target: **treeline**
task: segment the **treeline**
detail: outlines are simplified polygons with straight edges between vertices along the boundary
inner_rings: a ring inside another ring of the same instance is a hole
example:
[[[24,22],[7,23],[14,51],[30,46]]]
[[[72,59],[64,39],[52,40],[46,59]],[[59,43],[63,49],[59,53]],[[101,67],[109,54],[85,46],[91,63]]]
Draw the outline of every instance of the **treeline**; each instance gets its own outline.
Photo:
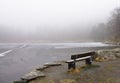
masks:
[[[92,33],[92,38],[96,41],[112,41],[119,42],[120,40],[120,8],[116,8],[112,13],[111,17],[110,18],[107,23],[103,23],[99,24],[93,28]]]

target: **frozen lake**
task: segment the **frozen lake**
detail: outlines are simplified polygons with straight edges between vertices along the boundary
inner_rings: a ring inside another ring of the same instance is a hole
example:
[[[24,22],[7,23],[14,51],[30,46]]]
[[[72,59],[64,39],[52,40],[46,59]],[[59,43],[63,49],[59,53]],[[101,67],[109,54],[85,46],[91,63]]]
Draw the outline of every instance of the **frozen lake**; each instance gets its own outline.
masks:
[[[14,80],[18,79],[26,73],[32,70],[33,68],[38,67],[42,65],[47,62],[51,62],[61,60],[66,60],[70,58],[70,55],[75,54],[77,54],[83,52],[96,50],[106,48],[113,48],[116,46],[101,43],[99,42],[86,42],[84,43],[39,43],[33,44],[29,43],[13,43],[15,44],[8,43],[6,44],[0,43],[0,83],[13,83]]]

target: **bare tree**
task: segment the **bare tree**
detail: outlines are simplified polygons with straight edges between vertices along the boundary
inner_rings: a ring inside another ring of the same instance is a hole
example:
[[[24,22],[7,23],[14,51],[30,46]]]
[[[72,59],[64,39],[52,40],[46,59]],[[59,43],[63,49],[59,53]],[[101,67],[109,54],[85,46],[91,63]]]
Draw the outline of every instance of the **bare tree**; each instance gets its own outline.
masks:
[[[112,15],[110,20],[108,22],[108,24],[107,24],[110,35],[108,35],[112,37],[109,37],[113,40],[117,41],[120,40],[120,8],[116,8],[118,9],[115,9]]]
[[[111,16],[109,20],[108,19],[108,23],[104,24],[104,23],[99,24],[95,27],[94,28],[92,32],[92,38],[96,41],[105,41],[103,40],[107,41],[111,40],[109,41],[120,41],[120,8],[118,8],[113,11]]]

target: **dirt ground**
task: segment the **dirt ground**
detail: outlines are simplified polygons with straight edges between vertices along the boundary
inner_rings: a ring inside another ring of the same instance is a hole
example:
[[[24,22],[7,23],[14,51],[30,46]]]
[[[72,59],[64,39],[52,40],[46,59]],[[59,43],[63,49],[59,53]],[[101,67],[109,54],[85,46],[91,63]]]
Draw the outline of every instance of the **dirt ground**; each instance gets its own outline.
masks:
[[[84,62],[84,61],[77,62],[77,69],[73,71],[74,70],[68,71],[67,63],[62,63],[62,66],[57,66],[48,68],[42,71],[43,72],[46,74],[46,77],[40,78],[38,78],[28,83],[120,83],[120,58],[116,58],[118,59],[102,62],[93,62],[93,66],[91,67],[82,67],[85,65]]]

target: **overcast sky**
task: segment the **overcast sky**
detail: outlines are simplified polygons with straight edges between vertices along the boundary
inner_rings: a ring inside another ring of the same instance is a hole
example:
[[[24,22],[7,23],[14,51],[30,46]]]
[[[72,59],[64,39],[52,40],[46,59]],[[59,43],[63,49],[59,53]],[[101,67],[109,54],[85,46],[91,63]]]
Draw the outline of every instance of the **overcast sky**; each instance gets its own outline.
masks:
[[[8,30],[22,30],[22,33],[33,33],[39,30],[39,33],[43,33],[44,29],[45,30],[49,33],[60,33],[62,32],[67,33],[67,30],[72,31],[76,30],[81,30],[86,31],[85,27],[87,29],[93,26],[98,23],[105,22],[107,21],[110,16],[113,9],[120,6],[120,0],[0,0],[0,26],[4,27],[3,26],[7,27]],[[0,28],[1,30],[1,27]]]

